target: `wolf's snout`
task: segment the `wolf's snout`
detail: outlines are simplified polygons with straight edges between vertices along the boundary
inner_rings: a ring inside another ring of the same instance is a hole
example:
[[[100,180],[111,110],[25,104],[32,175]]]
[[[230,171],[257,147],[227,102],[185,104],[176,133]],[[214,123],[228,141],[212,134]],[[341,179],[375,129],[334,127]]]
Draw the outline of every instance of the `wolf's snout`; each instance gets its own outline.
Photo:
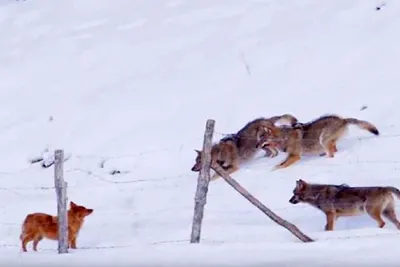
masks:
[[[256,148],[261,148],[265,145],[267,144],[262,140],[261,140],[257,143]]]
[[[292,204],[296,204],[300,202],[299,201],[297,197],[296,196],[292,196],[294,197],[290,198],[289,202]]]
[[[196,165],[192,167],[191,170],[191,171],[195,172],[199,172],[199,167],[198,169]]]

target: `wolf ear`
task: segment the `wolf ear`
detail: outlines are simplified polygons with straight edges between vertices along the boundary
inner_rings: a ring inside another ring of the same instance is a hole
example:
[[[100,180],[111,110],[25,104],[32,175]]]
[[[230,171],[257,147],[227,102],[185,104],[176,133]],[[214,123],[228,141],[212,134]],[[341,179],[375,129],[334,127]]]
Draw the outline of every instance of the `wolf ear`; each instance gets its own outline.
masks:
[[[296,182],[296,188],[299,189],[303,188],[306,184],[306,182],[304,180],[300,179],[297,181]]]
[[[270,134],[272,133],[271,129],[267,127],[263,127],[263,131],[264,129],[265,133]]]

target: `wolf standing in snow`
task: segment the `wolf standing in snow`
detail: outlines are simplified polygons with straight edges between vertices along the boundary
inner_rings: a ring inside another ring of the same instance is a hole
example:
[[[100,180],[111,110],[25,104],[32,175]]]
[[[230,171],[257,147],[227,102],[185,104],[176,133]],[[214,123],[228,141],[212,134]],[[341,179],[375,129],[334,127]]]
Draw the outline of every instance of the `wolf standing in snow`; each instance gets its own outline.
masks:
[[[395,203],[393,194],[400,199],[400,192],[397,188],[388,186],[386,187],[381,186],[371,187],[353,187],[346,185],[338,185],[318,184],[308,183],[301,179],[296,181],[296,185],[293,191],[293,195],[288,202],[294,204],[301,203],[306,203],[322,211],[326,216],[326,222],[325,231],[332,231],[334,228],[334,224],[337,218],[347,216],[356,216],[366,213],[377,222],[379,228],[383,228],[386,223],[382,220],[382,215],[396,226],[400,231],[400,223],[396,216],[395,209]]]

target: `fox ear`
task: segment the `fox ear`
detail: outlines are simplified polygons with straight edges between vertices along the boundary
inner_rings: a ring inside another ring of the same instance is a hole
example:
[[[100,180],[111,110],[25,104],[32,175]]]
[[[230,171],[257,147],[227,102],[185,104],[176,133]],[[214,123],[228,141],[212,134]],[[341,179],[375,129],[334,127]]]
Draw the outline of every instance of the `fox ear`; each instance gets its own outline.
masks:
[[[196,149],[193,150],[198,154],[202,154],[200,153],[202,152]]]
[[[77,206],[74,202],[70,201],[70,207],[73,208]]]

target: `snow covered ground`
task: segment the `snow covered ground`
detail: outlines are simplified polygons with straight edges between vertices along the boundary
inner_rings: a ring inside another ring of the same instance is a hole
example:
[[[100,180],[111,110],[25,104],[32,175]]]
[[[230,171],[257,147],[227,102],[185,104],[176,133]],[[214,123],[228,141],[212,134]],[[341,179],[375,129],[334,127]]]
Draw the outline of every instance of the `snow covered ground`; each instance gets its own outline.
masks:
[[[388,185],[400,187],[398,144],[400,133],[399,115],[400,23],[400,2],[371,0],[151,0],[34,0],[22,1],[0,0],[0,246],[0,262],[39,265],[58,262],[77,263],[124,263],[173,266],[184,265],[260,265],[270,263],[298,266],[299,262],[329,266],[343,264],[398,263],[397,248],[400,241],[397,230],[388,222],[386,229],[378,229],[374,221],[366,216],[339,219],[335,232],[324,233],[325,218],[320,212],[306,205],[292,205],[288,202],[297,178],[320,183],[347,183],[351,185]],[[376,125],[382,134],[378,138],[353,126],[338,146],[339,150],[334,159],[308,158],[287,169],[271,172],[271,168],[286,157],[282,153],[274,159],[258,158],[232,176],[274,211],[317,240],[312,244],[302,244],[288,232],[268,219],[222,180],[211,182],[204,220],[201,245],[190,245],[189,240],[197,174],[190,171],[195,155],[194,148],[201,149],[206,118],[216,119],[215,142],[226,133],[235,132],[250,120],[260,116],[270,116],[290,112],[304,122],[328,113],[368,120]],[[28,160],[61,147],[70,158],[65,165],[69,199],[95,210],[87,219],[78,240],[79,250],[61,256],[56,253],[57,242],[45,240],[40,243],[38,253],[21,253],[19,239],[21,223],[28,212],[56,213],[53,168],[44,169],[38,164],[31,165]],[[121,170],[121,174],[109,175],[114,170]]]

